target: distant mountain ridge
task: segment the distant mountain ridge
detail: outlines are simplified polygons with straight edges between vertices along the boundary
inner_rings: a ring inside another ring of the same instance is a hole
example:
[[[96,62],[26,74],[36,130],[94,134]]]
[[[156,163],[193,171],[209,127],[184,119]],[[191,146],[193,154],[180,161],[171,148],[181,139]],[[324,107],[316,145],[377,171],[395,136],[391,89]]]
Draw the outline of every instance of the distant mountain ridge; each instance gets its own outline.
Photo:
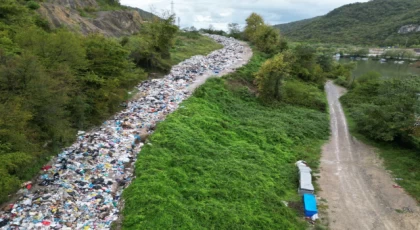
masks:
[[[345,5],[334,10],[323,16],[313,18],[274,26],[280,29],[281,33],[292,41],[303,41],[314,42],[337,43],[360,44],[371,45],[406,45],[420,45],[420,35],[417,28],[420,28],[420,0],[374,0],[364,3],[356,3]]]

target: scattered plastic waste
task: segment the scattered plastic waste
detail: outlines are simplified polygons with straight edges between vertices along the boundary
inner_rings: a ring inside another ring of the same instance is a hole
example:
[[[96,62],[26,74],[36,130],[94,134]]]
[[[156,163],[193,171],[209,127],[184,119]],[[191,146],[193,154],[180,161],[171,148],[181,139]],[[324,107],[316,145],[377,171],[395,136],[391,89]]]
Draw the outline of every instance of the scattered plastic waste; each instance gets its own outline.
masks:
[[[225,47],[206,56],[195,56],[173,67],[170,73],[163,78],[143,82],[137,88],[139,92],[132,101],[120,104],[125,109],[90,132],[82,131],[77,132],[77,141],[72,145],[66,148],[46,165],[41,168],[41,173],[36,181],[29,181],[22,184],[22,188],[17,194],[17,201],[6,206],[0,213],[0,229],[109,229],[112,222],[119,218],[122,191],[133,181],[134,164],[147,136],[154,132],[156,125],[172,112],[178,109],[180,103],[192,94],[187,88],[195,81],[196,77],[206,74],[218,74],[229,68],[243,59],[244,48],[236,39],[213,35],[207,35]]]

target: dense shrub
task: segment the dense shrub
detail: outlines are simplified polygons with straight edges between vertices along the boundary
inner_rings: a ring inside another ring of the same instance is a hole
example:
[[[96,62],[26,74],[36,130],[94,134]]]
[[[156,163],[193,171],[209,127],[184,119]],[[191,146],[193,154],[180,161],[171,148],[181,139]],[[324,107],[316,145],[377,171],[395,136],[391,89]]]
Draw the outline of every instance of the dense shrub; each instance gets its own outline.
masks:
[[[325,112],[327,108],[327,104],[326,100],[325,95],[316,85],[312,85],[299,81],[287,81],[284,86],[282,92],[282,98],[284,102],[289,104],[294,105],[310,108]]]
[[[36,10],[40,8],[40,6],[37,2],[33,1],[29,1],[27,4],[27,7],[32,10]]]
[[[381,79],[377,73],[369,73],[361,77],[354,89],[342,98],[344,105],[349,108],[350,114],[355,123],[358,130],[369,138],[381,141],[390,142],[396,141],[405,144],[412,143],[415,147],[417,144],[419,127],[415,125],[418,120],[418,114],[420,114],[420,103],[418,96],[420,85],[420,80],[416,77],[402,77],[387,79]]]
[[[347,79],[343,76],[338,76],[337,79],[334,80],[334,83],[343,87],[348,87],[349,85],[349,83]]]
[[[247,25],[245,28],[244,34],[245,38],[255,45],[258,50],[265,53],[273,55],[280,51],[288,45],[283,44],[285,40],[281,40],[279,31],[272,26],[266,25],[262,17],[255,13],[253,13],[246,19]]]

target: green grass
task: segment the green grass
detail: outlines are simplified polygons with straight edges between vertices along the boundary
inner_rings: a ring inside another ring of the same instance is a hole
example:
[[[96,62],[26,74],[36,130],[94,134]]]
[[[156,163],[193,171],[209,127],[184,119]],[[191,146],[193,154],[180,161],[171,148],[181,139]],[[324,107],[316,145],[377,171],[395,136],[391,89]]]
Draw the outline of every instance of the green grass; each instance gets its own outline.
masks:
[[[123,194],[125,201],[123,229],[281,229],[305,229],[309,226],[302,220],[303,215],[301,207],[287,208],[282,201],[300,204],[302,199],[297,194],[298,181],[297,170],[294,164],[297,160],[304,159],[314,168],[318,168],[321,148],[329,134],[328,114],[314,110],[287,105],[272,107],[263,106],[245,86],[231,84],[232,78],[210,80],[196,91],[192,97],[184,102],[179,110],[168,116],[166,120],[158,125],[156,132],[150,138],[150,145],[146,145],[139,155],[136,165],[136,178]],[[253,68],[252,63],[239,72],[244,73],[246,68]]]
[[[129,7],[122,5],[118,3],[114,3],[117,1],[107,0],[96,0],[99,6],[99,11],[107,11],[124,10],[129,9]]]
[[[197,36],[185,36],[186,33],[180,33],[177,37],[176,43],[174,47],[171,51],[171,59],[170,64],[175,65],[179,63],[192,56],[199,55],[206,55],[210,53],[215,50],[223,48],[223,46],[217,43],[212,39],[201,35]]]
[[[420,154],[413,149],[408,149],[394,143],[388,143],[375,141],[365,136],[357,131],[356,125],[349,114],[348,109],[344,108],[349,127],[351,134],[361,141],[368,145],[375,147],[380,156],[383,160],[385,168],[390,171],[393,178],[402,178],[403,180],[394,181],[395,183],[401,186],[415,199],[420,203],[420,169],[419,165],[420,161]]]

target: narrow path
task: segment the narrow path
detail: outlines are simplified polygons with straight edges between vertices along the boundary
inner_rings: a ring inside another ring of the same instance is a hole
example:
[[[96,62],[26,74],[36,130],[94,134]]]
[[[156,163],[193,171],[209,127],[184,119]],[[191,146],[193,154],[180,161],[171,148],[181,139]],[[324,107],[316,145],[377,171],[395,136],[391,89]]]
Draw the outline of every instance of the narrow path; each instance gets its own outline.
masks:
[[[328,81],[326,88],[330,111],[332,136],[328,144],[324,145],[321,161],[321,177],[319,181],[321,188],[320,197],[327,200],[330,228],[334,230],[349,229],[368,230],[385,230],[404,229],[413,230],[420,229],[420,210],[415,200],[408,195],[400,188],[394,188],[395,182],[383,167],[381,161],[373,148],[364,144],[352,137],[349,132],[347,122],[339,98],[345,93],[344,89]],[[407,212],[400,213],[395,210],[411,210]]]

